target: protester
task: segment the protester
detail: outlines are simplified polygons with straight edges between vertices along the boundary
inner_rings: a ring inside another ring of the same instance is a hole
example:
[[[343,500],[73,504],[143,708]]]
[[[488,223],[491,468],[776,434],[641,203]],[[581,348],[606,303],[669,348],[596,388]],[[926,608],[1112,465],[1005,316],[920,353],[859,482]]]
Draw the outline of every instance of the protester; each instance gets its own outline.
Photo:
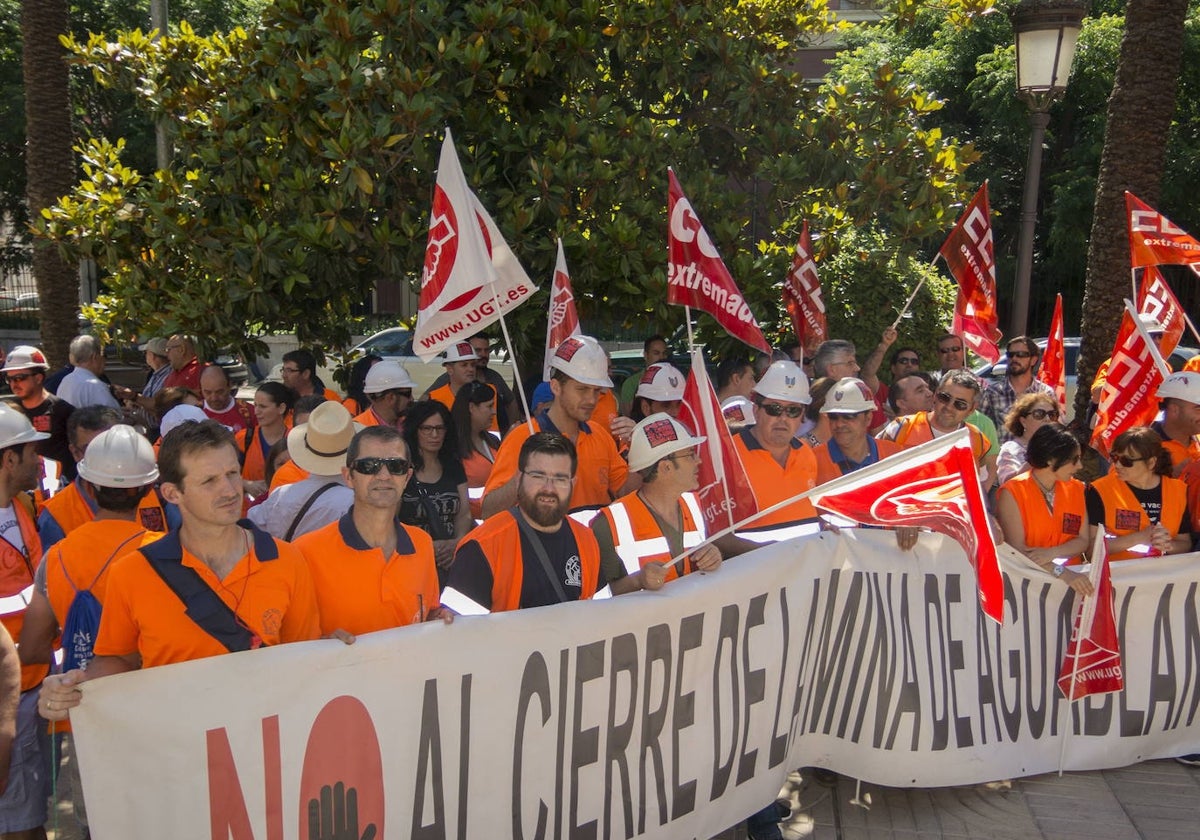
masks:
[[[1162,408],[1161,419],[1152,423],[1151,428],[1159,434],[1172,462],[1173,476],[1179,477],[1190,462],[1200,459],[1200,444],[1195,436],[1200,433],[1200,373],[1178,372],[1170,375],[1159,386],[1156,393]]]
[[[692,571],[713,572],[719,568],[722,555],[714,544],[703,545],[706,536],[705,521],[694,491],[698,486],[700,456],[697,447],[707,438],[694,436],[669,414],[659,412],[639,421],[632,435],[628,467],[642,476],[642,487],[607,506],[590,523],[599,548],[602,577],[611,587],[614,595],[645,589],[656,590],[667,582]],[[677,556],[679,562],[669,564]]]
[[[234,436],[242,464],[242,473],[246,493],[255,498],[265,496],[269,485],[266,475],[267,456],[271,448],[277,443],[286,439],[289,427],[289,417],[294,401],[294,393],[281,383],[267,381],[260,384],[256,390],[253,403],[253,408],[256,424],[254,428],[246,428]]]
[[[387,426],[366,427],[354,435],[347,450],[341,477],[352,489],[354,501],[349,511],[337,520],[296,540],[296,546],[309,563],[318,604],[322,633],[328,635],[343,631],[356,635],[416,623],[440,615],[438,579],[432,542],[425,532],[398,522],[397,515],[411,468],[407,449],[399,432]]]
[[[909,375],[893,381],[892,385],[889,389],[889,405],[894,416],[898,417],[914,414],[921,411],[928,412],[932,411],[935,403],[934,392],[926,375],[918,373]]]
[[[201,409],[203,402],[198,393],[182,386],[167,386],[160,390],[154,398],[154,409],[157,416],[161,432],[164,436],[166,432],[161,430],[162,421],[171,410],[181,405],[186,405]]]
[[[371,400],[364,390],[367,375],[370,369],[377,363],[382,361],[382,357],[374,353],[367,353],[354,362],[350,367],[345,398],[341,401],[353,417],[362,414],[368,410],[371,404]]]
[[[209,418],[201,408],[188,402],[184,402],[172,408],[164,414],[160,422],[160,430],[163,437],[173,429],[186,422],[200,422]]]
[[[1111,448],[1112,472],[1094,481],[1086,490],[1087,513],[1092,529],[1090,539],[1094,540],[1096,528],[1105,528],[1109,559],[1117,560],[1189,552],[1192,547],[1192,525],[1186,502],[1186,489],[1183,482],[1172,477],[1170,457],[1157,433],[1148,427],[1140,425],[1118,435]]]
[[[939,364],[936,379],[940,380],[945,374],[953,370],[965,368],[966,364],[966,356],[964,343],[960,337],[952,333],[945,333],[936,339],[937,352]]]
[[[595,339],[587,336],[571,336],[560,345],[550,363],[552,370],[551,388],[554,399],[548,410],[534,418],[532,423],[539,431],[560,433],[573,443],[581,467],[570,496],[571,509],[605,506],[615,498],[637,488],[637,474],[630,475],[626,463],[620,456],[613,436],[608,430],[589,423],[601,390],[613,386],[607,374],[607,362],[604,352]],[[483,515],[490,516],[509,507],[516,501],[518,477],[518,452],[531,433],[529,423],[513,427],[502,443],[486,485],[482,506]],[[614,420],[613,428],[619,433],[633,425],[627,417]]]
[[[223,425],[235,434],[245,429],[254,427],[256,423],[253,408],[235,399],[232,382],[227,371],[219,365],[208,365],[201,373],[200,382],[203,403],[202,408],[205,414]]]
[[[1090,547],[1091,532],[1083,484],[1072,477],[1081,469],[1080,445],[1073,435],[1061,425],[1051,422],[1041,425],[1030,437],[1026,453],[1031,469],[1002,484],[997,499],[997,517],[1006,543],[1083,595],[1092,595],[1093,587],[1088,576],[1067,568],[1067,562],[1078,562],[1082,553]],[[1042,395],[1025,395],[1036,399]]]
[[[1001,485],[1026,468],[1026,449],[1033,434],[1044,425],[1056,423],[1061,419],[1057,401],[1053,395],[1038,392],[1024,394],[1017,398],[1003,422],[1009,438],[1002,444],[997,462],[997,482]]]
[[[540,432],[523,439],[518,457],[514,509],[500,511],[470,532],[459,545],[442,594],[442,605],[463,616],[529,608],[592,598],[600,588],[599,551],[594,537],[588,529],[566,515],[578,464],[575,447],[565,436],[554,432]]]
[[[410,410],[403,435],[413,470],[405,488],[400,511],[400,520],[406,524],[422,529],[432,538],[440,581],[444,583],[445,571],[453,561],[456,544],[473,526],[467,491],[467,479],[459,452],[458,440],[450,413],[442,403],[430,400],[417,403]]]
[[[880,382],[877,376],[878,369],[888,348],[894,343],[898,335],[895,329],[888,327],[883,333],[880,342],[868,357],[861,368],[857,360],[855,345],[851,342],[837,339],[827,340],[819,346],[814,357],[814,371],[817,379],[828,377],[835,382],[846,377],[860,377],[876,395],[880,389]],[[875,430],[883,427],[887,420],[883,407],[886,400],[875,396],[876,410],[872,417],[871,429]]]
[[[815,447],[829,440],[831,432],[828,419],[822,412],[826,396],[831,389],[836,385],[837,381],[829,377],[822,377],[811,383],[809,393],[810,403],[805,407],[804,420],[797,432],[797,438],[805,442],[810,446]]]
[[[417,386],[402,364],[394,361],[386,360],[375,364],[367,373],[362,389],[370,400],[370,407],[356,416],[354,421],[364,426],[383,425],[399,430],[403,429],[405,416],[412,404],[413,389]]]
[[[144,352],[145,363],[150,370],[137,401],[144,408],[148,409],[152,408],[152,398],[164,385],[166,379],[172,370],[167,351],[168,339],[157,336],[138,348]]]
[[[476,369],[475,380],[491,386],[496,393],[496,421],[500,431],[506,430],[521,417],[521,410],[514,393],[501,374],[489,367],[491,347],[491,340],[485,335],[481,333],[472,336],[467,340],[474,350],[476,355],[475,365]],[[443,373],[430,385],[431,389],[437,389],[446,384],[449,378],[447,373]]]
[[[309,476],[308,471],[304,469],[289,456],[287,460],[279,465],[268,483],[269,493],[280,487],[302,481]],[[313,394],[296,399],[292,411],[292,429],[307,422],[309,416],[315,409],[327,401],[324,396],[317,394]]]
[[[247,514],[251,522],[276,538],[287,542],[339,519],[353,504],[354,494],[342,479],[342,469],[355,426],[347,410],[339,402],[325,401],[312,411],[306,422],[293,428],[288,434],[287,447],[293,464],[308,474],[304,479],[272,489],[266,500],[250,509]]]
[[[1026,336],[1018,336],[1009,340],[1006,345],[1007,365],[1003,380],[991,382],[979,397],[977,409],[988,417],[1000,431],[1001,442],[1010,440],[1011,434],[1004,425],[1010,411],[1020,396],[1027,394],[1045,394],[1052,400],[1056,399],[1052,388],[1036,379],[1036,373],[1041,357],[1041,350],[1033,339]]]
[[[653,335],[645,340],[643,347],[643,353],[644,367],[628,376],[622,384],[619,397],[619,408],[622,415],[628,416],[632,409],[635,395],[643,373],[652,365],[666,360],[670,354],[666,340],[660,335]]]
[[[443,363],[448,377],[445,384],[436,388],[431,388],[423,398],[439,402],[448,410],[452,407],[455,395],[467,383],[476,381],[478,370],[476,366],[477,357],[474,349],[469,342],[461,341],[446,349],[443,355]],[[493,431],[500,431],[498,422],[493,418]],[[494,407],[496,402],[495,390],[493,389]]]
[[[637,422],[654,413],[666,413],[673,417],[678,416],[682,402],[686,378],[678,369],[668,363],[662,362],[651,365],[646,369],[636,390],[630,417]]]
[[[163,382],[163,388],[184,387],[197,394],[200,390],[200,374],[202,365],[196,353],[194,337],[177,333],[168,339],[165,350],[172,369]]]
[[[72,405],[47,392],[43,386],[49,365],[41,349],[27,345],[14,347],[0,371],[4,373],[15,398],[14,405],[28,418],[34,429],[46,436],[38,446],[38,455],[56,461],[65,481],[75,479],[75,461],[71,456],[67,431],[67,420],[74,409]]]
[[[316,373],[316,360],[313,353],[306,349],[298,349],[284,353],[281,374],[283,383],[290,388],[301,398],[312,395],[319,395],[330,401],[341,401],[336,392],[326,387],[323,382]]]
[[[119,408],[119,403],[113,395],[110,385],[100,379],[105,369],[105,358],[99,342],[93,335],[80,335],[72,340],[69,347],[69,357],[74,368],[60,383],[57,392],[59,398],[78,408],[96,405]]]
[[[180,527],[147,546],[117,559],[110,569],[94,657],[86,671],[75,670],[49,678],[37,708],[46,720],[64,720],[82,698],[80,683],[112,674],[318,637],[319,621],[312,581],[306,562],[297,549],[241,522],[242,490],[239,462],[232,434],[218,423],[208,420],[182,425],[166,435],[158,458],[163,495],[183,513]],[[186,598],[175,594],[182,585]]]
[[[717,367],[716,385],[717,397],[723,409],[734,400],[740,398],[749,401],[755,381],[753,366],[745,356],[737,355],[732,355],[723,359]]]
[[[483,490],[493,465],[501,441],[491,431],[493,409],[490,391],[484,383],[475,382],[463,387],[456,396],[451,414],[463,467],[467,479],[468,493],[472,518],[480,520]]]

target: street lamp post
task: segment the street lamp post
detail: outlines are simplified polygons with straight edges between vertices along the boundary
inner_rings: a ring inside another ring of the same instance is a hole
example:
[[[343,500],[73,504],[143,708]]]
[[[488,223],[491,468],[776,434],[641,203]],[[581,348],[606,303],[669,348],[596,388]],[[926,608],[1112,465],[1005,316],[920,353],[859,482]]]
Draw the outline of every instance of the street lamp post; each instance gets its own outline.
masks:
[[[1028,316],[1033,250],[1044,136],[1049,120],[1049,107],[1065,91],[1083,18],[1087,10],[1086,3],[1075,0],[1024,0],[1012,10],[1011,18],[1016,40],[1016,77],[1018,94],[1030,108],[1031,133],[1020,219],[1017,269],[1010,336],[1025,335]]]

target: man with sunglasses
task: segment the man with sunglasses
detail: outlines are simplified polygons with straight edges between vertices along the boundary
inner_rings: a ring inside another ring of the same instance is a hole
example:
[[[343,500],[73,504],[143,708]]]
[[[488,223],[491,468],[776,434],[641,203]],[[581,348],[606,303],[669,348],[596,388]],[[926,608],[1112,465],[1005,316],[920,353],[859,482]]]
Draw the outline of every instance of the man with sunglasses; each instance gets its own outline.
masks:
[[[937,358],[939,365],[939,369],[935,378],[939,379],[951,370],[960,369],[966,367],[966,359],[964,343],[960,337],[952,333],[947,333],[938,337],[936,341]]]
[[[9,354],[1,371],[6,377],[15,400],[14,404],[29,420],[36,431],[48,435],[38,446],[38,455],[57,462],[65,481],[74,480],[76,473],[75,459],[71,455],[67,430],[68,420],[75,407],[46,391],[44,385],[49,363],[41,350],[33,346],[23,345],[14,348]]]
[[[443,606],[460,615],[478,615],[590,599],[598,594],[601,574],[598,544],[589,529],[567,515],[578,464],[575,446],[564,436],[555,432],[539,432],[526,438],[519,449],[516,506],[493,515],[461,539],[441,599]]]
[[[1018,397],[1027,394],[1045,394],[1055,399],[1053,388],[1036,379],[1036,372],[1041,356],[1041,352],[1034,340],[1026,336],[1018,336],[1009,340],[1006,347],[1007,365],[1003,381],[991,383],[979,396],[979,410],[993,422],[999,432],[1002,443],[1012,438],[1005,425],[1004,421]]]
[[[386,426],[401,432],[403,425],[403,419],[412,403],[413,389],[417,386],[401,363],[390,360],[384,360],[372,365],[366,376],[363,391],[371,401],[370,408],[353,418],[355,422],[365,427],[374,426]]]
[[[412,624],[440,615],[438,580],[432,541],[423,530],[400,523],[396,516],[412,470],[408,450],[401,434],[392,427],[378,425],[365,428],[354,435],[347,450],[341,476],[353,491],[353,507],[338,520],[299,538],[295,544],[308,561],[317,596],[322,634],[329,635],[339,630],[355,635]]]

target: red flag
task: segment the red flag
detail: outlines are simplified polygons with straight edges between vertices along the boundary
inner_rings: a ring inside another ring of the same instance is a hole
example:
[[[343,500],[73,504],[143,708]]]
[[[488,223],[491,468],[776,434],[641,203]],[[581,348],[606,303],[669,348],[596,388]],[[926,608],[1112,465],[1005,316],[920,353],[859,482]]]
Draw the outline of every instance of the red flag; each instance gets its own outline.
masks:
[[[1104,545],[1104,529],[1099,527],[1093,549],[1090,576],[1094,589],[1094,595],[1084,598],[1077,612],[1072,637],[1062,664],[1057,683],[1064,696],[1071,702],[1091,695],[1115,692],[1123,689],[1122,660],[1115,618],[1109,564]]]
[[[966,428],[908,449],[874,464],[817,487],[808,497],[815,506],[860,523],[869,525],[926,527],[955,539],[975,566],[981,611],[1001,624],[1003,620],[1003,582],[968,433]]]
[[[1131,301],[1125,300],[1126,307],[1111,358],[1106,380],[1102,392],[1091,445],[1107,458],[1114,439],[1124,431],[1137,425],[1149,425],[1154,419],[1158,409],[1157,388],[1170,372],[1136,315]]]
[[[417,322],[414,332],[414,353],[428,362],[445,348],[479,331],[499,319],[502,314],[527,299],[537,288],[529,279],[490,216],[469,188],[447,129],[441,152],[431,211]]]
[[[550,294],[546,342],[544,357],[543,381],[550,379],[550,360],[555,349],[569,336],[582,334],[567,268],[561,239],[559,239],[556,266]]]
[[[706,441],[700,445],[702,453],[700,467],[698,496],[706,523],[706,533],[713,534],[744,520],[758,511],[753,490],[734,444],[706,370],[701,350],[692,350],[692,362],[678,419],[691,429],[693,434],[706,436]]]
[[[998,327],[998,313],[996,291],[996,279],[987,185],[986,181],[968,205],[939,252],[959,285],[951,332],[962,337],[969,348],[979,356],[993,363],[1001,357],[998,344],[1002,335]]]
[[[1125,195],[1128,214],[1128,225],[1131,254],[1131,265],[1135,268],[1152,265],[1173,264],[1188,265],[1200,275],[1200,242],[1126,190]]]
[[[1148,266],[1144,268],[1138,295],[1138,314],[1151,316],[1163,327],[1164,333],[1158,344],[1160,354],[1164,359],[1169,357],[1181,340],[1186,327],[1185,312],[1168,284],[1156,266]]]
[[[700,309],[712,315],[731,336],[765,353],[770,353],[770,348],[754,316],[671,170],[668,170],[669,180],[668,216],[669,220],[668,302]]]
[[[1058,294],[1050,328],[1046,347],[1039,368],[1037,379],[1052,388],[1058,401],[1061,415],[1065,418],[1067,409],[1066,402],[1066,371],[1064,338],[1065,334],[1062,306],[1062,295]]]
[[[828,338],[825,311],[821,288],[812,254],[812,250],[807,220],[805,220],[796,248],[791,270],[783,281],[783,301],[792,323],[797,339],[807,354]]]

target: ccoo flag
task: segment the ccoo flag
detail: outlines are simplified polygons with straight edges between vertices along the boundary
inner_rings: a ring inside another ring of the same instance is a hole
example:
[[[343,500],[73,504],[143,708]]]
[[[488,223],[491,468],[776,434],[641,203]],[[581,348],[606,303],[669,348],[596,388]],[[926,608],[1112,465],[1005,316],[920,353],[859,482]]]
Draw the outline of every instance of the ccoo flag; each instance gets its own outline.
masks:
[[[791,269],[783,283],[783,300],[798,341],[807,355],[818,345],[827,339],[827,324],[821,288],[812,254],[812,249],[807,219],[805,220],[796,248]]]
[[[1058,294],[1045,350],[1037,375],[1037,380],[1049,386],[1054,391],[1061,415],[1065,421],[1067,408],[1066,398],[1065,332],[1062,305],[1062,295]]]
[[[557,260],[549,298],[549,305],[546,342],[544,354],[543,381],[550,379],[550,360],[556,348],[569,336],[582,334],[576,309],[561,237],[557,244]]]
[[[1164,359],[1170,357],[1182,338],[1186,327],[1186,318],[1183,308],[1163,276],[1156,266],[1148,266],[1144,268],[1138,291],[1138,313],[1153,318],[1163,329],[1163,334],[1158,343],[1159,352]]]
[[[673,172],[669,169],[669,189],[668,212],[669,221],[668,302],[701,309],[716,318],[731,336],[764,353],[770,353],[770,348],[754,316],[679,184]]]
[[[969,204],[939,251],[959,286],[951,331],[960,336],[973,352],[994,364],[1000,355],[998,344],[1000,337],[994,254],[987,181],[985,181]]]
[[[434,191],[416,327],[414,331],[414,353],[428,362],[445,348],[478,332],[524,301],[537,290],[504,240],[496,224],[469,188],[453,144],[451,132],[447,129],[442,148]]]
[[[1152,423],[1158,410],[1157,388],[1171,372],[1135,312],[1131,302],[1126,300],[1124,313],[1112,354],[1105,382],[1101,394],[1091,445],[1107,458],[1115,438],[1129,428]]]

